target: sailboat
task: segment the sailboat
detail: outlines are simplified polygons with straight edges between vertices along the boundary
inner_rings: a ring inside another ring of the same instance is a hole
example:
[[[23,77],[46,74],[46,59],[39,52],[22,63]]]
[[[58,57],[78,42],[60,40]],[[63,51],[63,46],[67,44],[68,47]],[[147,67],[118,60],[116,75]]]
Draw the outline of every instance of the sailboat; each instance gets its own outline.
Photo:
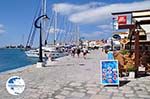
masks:
[[[56,58],[61,57],[69,54],[66,53],[68,52],[64,52],[62,47],[58,46],[56,46],[56,36],[55,34],[54,40],[54,44],[52,45],[48,45],[47,43],[47,39],[43,38],[46,40],[43,40],[43,42],[41,42],[46,44],[43,44],[42,49],[43,54],[42,57],[50,56],[51,57]],[[30,44],[31,46],[33,43],[33,39],[35,34],[35,30],[37,29],[31,29],[33,30],[33,34],[29,34],[30,39],[31,39],[30,43],[29,44],[29,39],[28,39],[26,47],[27,49],[27,51],[25,51],[25,54],[29,57],[34,57],[38,58],[39,56],[39,51],[38,47],[37,49],[29,49],[27,48],[31,48]],[[42,15],[46,15],[46,0],[43,0],[42,4],[42,8],[40,13],[42,13]],[[57,13],[53,14],[55,15],[54,24],[54,33],[56,32],[57,26]],[[42,32],[44,33],[45,32],[44,28],[45,30],[45,21],[46,20],[42,19],[42,29],[43,27],[42,31],[43,30]],[[45,37],[45,35],[46,34],[42,34],[44,35],[43,37]],[[53,21],[52,19],[51,22]]]

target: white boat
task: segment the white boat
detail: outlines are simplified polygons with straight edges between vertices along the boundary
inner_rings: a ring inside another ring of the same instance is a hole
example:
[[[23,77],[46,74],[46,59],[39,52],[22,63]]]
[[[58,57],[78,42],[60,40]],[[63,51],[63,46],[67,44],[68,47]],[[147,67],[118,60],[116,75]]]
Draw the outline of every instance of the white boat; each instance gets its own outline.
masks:
[[[63,51],[60,50],[62,49],[59,49],[54,46],[44,46],[43,48],[42,46],[43,53],[43,57],[45,54],[49,57],[57,58],[62,57],[65,55]]]
[[[45,55],[48,57],[58,58],[61,57],[68,55],[68,53],[66,52],[60,51],[62,50],[53,46],[46,46],[42,47],[42,49],[43,55],[42,55],[44,59]],[[39,56],[39,49],[35,49],[33,50],[25,51],[25,53],[28,57],[32,57],[35,58],[33,57],[38,58]]]
[[[37,50],[27,50],[29,51],[25,51],[25,54],[29,57],[38,58],[39,56],[39,51]]]

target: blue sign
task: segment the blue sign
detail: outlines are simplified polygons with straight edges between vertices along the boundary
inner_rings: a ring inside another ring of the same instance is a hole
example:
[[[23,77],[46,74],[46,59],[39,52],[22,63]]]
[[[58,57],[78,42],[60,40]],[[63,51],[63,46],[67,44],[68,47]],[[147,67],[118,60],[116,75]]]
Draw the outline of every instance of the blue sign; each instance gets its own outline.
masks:
[[[101,60],[100,63],[100,70],[101,84],[106,85],[119,85],[119,74],[118,65],[118,61],[116,60]]]
[[[108,51],[107,56],[109,60],[114,60],[114,56],[112,51]]]
[[[117,40],[121,40],[121,36],[118,34],[114,34],[112,37]]]

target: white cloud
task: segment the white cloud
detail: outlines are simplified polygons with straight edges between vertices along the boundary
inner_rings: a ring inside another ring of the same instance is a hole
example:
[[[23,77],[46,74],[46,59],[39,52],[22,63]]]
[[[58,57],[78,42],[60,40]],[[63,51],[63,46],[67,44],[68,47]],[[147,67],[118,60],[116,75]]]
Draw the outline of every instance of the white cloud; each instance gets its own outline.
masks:
[[[101,29],[107,29],[111,30],[112,29],[112,25],[110,24],[104,24],[102,25],[98,25],[97,27]]]
[[[54,30],[54,28],[53,27],[49,29],[49,33],[53,34],[53,33],[57,33],[57,32],[64,33],[66,31],[62,29],[57,28]],[[56,31],[54,32],[54,31]]]
[[[82,33],[81,37],[82,36],[83,36],[87,38],[97,38],[102,36],[103,38],[104,36],[108,37],[112,31],[112,17],[111,13],[114,12],[121,12],[135,10],[139,10],[150,9],[150,0],[139,1],[137,0],[137,2],[127,3],[119,3],[107,4],[107,5],[101,2],[94,2],[81,5],[77,5],[68,3],[62,3],[54,4],[53,6],[53,10],[54,10],[60,13],[60,14],[67,15],[70,21],[74,23],[83,24],[93,24],[98,25],[97,27],[101,29],[100,32]],[[108,22],[108,26],[107,24]]]
[[[0,29],[0,33],[4,33],[5,31],[6,30]]]
[[[100,38],[100,36],[104,34],[102,33],[104,32],[96,31],[92,33],[82,33],[82,35],[80,36],[82,36],[89,39],[90,38]],[[92,35],[91,36],[91,34],[92,34]]]
[[[53,4],[53,10],[64,15],[69,15],[73,13],[76,13],[88,10],[88,9],[92,9],[103,5],[105,4],[101,2],[90,2],[90,3],[82,5],[78,5],[67,3],[63,3]]]
[[[0,24],[0,33],[4,33],[5,32],[4,25],[2,24]]]
[[[112,24],[104,24],[96,26],[102,31],[105,33],[107,33],[107,34],[112,32],[113,28]]]
[[[2,24],[0,24],[0,28],[3,28],[5,26]]]
[[[87,9],[87,10],[76,13],[70,15],[69,20],[76,23],[91,23],[103,21],[107,19],[111,19],[111,13],[114,12],[119,12],[126,11],[135,10],[150,9],[150,1],[143,1],[141,2],[125,3],[118,3],[109,5],[101,6],[103,7],[98,7],[94,9]]]

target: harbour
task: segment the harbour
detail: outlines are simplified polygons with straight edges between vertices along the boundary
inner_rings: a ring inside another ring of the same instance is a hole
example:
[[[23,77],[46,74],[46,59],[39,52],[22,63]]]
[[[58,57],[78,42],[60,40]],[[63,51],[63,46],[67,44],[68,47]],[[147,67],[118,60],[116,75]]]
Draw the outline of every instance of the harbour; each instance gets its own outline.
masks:
[[[25,0],[19,1],[15,0],[11,1],[6,0],[4,1],[0,1],[0,65],[0,99],[150,99],[150,31],[150,1],[146,0],[129,0],[105,1],[107,0],[96,1],[80,0],[82,1],[71,0],[67,1],[51,0],[31,0],[33,1]]]
[[[3,72],[14,69],[26,66],[27,65],[35,64],[38,60],[38,58],[36,59],[32,59],[27,57],[24,52],[19,49],[10,49],[2,48],[4,49],[0,49],[0,57],[1,55],[0,60],[1,60],[0,63],[0,72]]]

